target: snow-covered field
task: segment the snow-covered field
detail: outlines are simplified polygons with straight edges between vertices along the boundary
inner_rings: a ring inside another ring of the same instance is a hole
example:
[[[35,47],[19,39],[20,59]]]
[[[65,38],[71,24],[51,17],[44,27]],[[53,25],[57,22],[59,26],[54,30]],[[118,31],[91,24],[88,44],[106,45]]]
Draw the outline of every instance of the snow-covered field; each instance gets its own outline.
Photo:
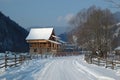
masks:
[[[100,67],[96,65],[86,63],[83,58],[83,55],[78,56],[62,57],[51,58],[47,59],[35,59],[28,62],[27,60],[23,65],[22,65],[18,67],[11,68],[7,68],[6,71],[3,69],[0,70],[0,80],[120,80],[120,70],[114,70],[108,69],[101,67]]]

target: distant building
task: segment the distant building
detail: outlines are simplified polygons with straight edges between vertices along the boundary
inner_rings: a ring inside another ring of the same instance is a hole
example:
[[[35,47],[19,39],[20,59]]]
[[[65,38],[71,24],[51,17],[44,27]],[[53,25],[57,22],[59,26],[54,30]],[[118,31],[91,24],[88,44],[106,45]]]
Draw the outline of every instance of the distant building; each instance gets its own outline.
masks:
[[[60,48],[60,44],[57,40],[57,36],[56,36],[53,28],[31,28],[30,32],[26,39],[29,44],[30,51],[28,51],[32,54],[36,54],[37,52],[37,54],[52,53],[56,53]]]
[[[118,55],[120,55],[120,47],[119,45],[116,49],[115,47],[115,53]]]
[[[69,52],[80,52],[82,49],[75,44],[66,43],[65,46],[64,51]]]

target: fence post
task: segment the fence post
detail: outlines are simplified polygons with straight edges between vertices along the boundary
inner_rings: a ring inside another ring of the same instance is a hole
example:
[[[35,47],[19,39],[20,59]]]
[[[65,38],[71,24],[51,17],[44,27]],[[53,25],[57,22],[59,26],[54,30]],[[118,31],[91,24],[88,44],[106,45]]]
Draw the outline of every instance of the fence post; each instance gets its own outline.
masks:
[[[112,69],[114,69],[114,61],[112,59]]]
[[[15,68],[16,66],[16,54],[14,54],[15,56]]]
[[[5,52],[5,68],[7,68],[7,54]]]
[[[105,68],[107,68],[107,58],[104,60],[106,60],[106,64]]]
[[[100,57],[98,57],[98,66],[100,66]]]
[[[22,55],[20,55],[19,60],[22,65]]]
[[[93,62],[92,57],[93,56],[89,55],[90,63],[91,65]]]

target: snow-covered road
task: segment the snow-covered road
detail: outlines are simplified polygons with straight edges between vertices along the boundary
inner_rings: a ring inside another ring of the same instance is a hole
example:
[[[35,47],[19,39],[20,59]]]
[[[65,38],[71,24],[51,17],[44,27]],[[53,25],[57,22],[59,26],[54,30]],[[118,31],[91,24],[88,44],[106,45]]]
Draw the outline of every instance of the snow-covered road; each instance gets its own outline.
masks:
[[[19,67],[13,69],[9,69],[5,72],[0,74],[1,76],[0,75],[0,80],[30,80],[120,80],[120,73],[118,73],[110,69],[107,69],[99,67],[95,65],[87,64],[83,59],[83,55],[79,56],[65,57],[50,59],[38,60],[34,60],[29,63],[27,63]]]

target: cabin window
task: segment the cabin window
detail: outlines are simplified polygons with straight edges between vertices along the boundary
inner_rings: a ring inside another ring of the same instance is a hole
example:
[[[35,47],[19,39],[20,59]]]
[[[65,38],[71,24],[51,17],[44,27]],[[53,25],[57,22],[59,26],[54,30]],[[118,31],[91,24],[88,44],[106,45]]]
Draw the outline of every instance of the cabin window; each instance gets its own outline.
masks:
[[[50,46],[48,47],[51,47],[51,43],[47,44]]]
[[[36,49],[35,47],[34,52],[37,52],[37,48]]]

